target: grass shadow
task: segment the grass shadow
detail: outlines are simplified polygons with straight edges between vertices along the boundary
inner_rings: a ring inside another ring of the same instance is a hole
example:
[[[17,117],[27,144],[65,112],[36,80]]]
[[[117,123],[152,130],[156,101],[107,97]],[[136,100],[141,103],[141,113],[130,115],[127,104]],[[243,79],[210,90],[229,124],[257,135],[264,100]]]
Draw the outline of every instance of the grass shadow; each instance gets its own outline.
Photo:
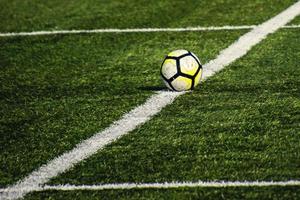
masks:
[[[167,91],[167,88],[163,86],[142,86],[144,87],[139,87],[138,89],[146,91],[156,91],[154,92],[161,91]]]

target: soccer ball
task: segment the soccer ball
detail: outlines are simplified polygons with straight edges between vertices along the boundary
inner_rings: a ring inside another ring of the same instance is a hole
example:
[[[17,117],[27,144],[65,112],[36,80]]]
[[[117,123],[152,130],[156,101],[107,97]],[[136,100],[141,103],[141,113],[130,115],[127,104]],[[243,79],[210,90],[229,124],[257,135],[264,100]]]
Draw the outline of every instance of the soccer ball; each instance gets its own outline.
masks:
[[[202,73],[202,66],[199,59],[191,52],[184,50],[175,50],[167,55],[164,60],[161,67],[161,75],[164,82],[168,88],[174,91],[181,91],[192,90],[200,81]]]

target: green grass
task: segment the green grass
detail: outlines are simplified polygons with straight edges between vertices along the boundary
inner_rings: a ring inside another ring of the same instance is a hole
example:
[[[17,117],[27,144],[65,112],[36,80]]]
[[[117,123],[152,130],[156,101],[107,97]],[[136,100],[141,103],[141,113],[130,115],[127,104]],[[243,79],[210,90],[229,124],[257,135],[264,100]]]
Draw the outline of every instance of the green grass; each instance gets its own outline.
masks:
[[[300,179],[300,134],[300,70],[299,66],[300,54],[300,29],[286,29],[270,36],[247,55],[201,85],[194,91],[180,97],[150,121],[78,165],[70,171],[52,180],[50,184],[97,184],[102,183],[224,180],[279,180]],[[206,32],[102,34],[85,34],[0,38],[0,106],[0,188],[17,181],[51,159],[73,148],[81,141],[102,130],[134,107],[142,103],[157,90],[164,89],[159,76],[159,67],[165,54],[175,49],[187,49],[196,53],[205,64],[246,31]],[[237,25],[258,24],[277,14],[295,1],[264,0],[196,1],[148,1],[142,0],[134,2],[128,0],[122,1],[42,1],[0,0],[0,32],[63,29],[123,28],[142,27],[171,27]],[[29,194],[27,199],[78,199],[116,199],[174,199],[218,199],[222,198],[277,199],[285,198],[296,199],[299,194],[299,187],[269,187],[265,188],[237,188],[223,189],[203,188],[167,190],[124,190],[55,192],[51,190]],[[290,23],[300,24],[299,17]]]
[[[106,148],[68,172],[54,179],[50,184],[87,184],[137,182],[190,181],[205,180],[281,180],[300,179],[300,147],[299,142],[300,122],[300,84],[299,80],[300,72],[298,61],[300,57],[299,39],[300,34],[298,30],[285,30],[272,35],[260,45],[255,47],[248,55],[233,64],[217,75],[211,78],[193,92],[180,97],[149,122]]]
[[[300,16],[296,17],[290,24],[298,24],[299,26],[300,22]]]
[[[62,36],[1,39],[0,55],[1,59],[1,103],[0,144],[1,148],[0,159],[0,185],[5,185],[16,181],[50,159],[61,154],[67,150],[72,148],[80,141],[103,129],[134,107],[140,104],[156,90],[164,89],[159,74],[159,68],[165,54],[173,49],[184,48],[189,49],[200,55],[204,62],[213,58],[219,51],[227,46],[240,36],[242,32],[232,32],[179,33],[133,34],[117,34]]]
[[[218,189],[212,188],[193,188],[171,189],[156,189],[116,190],[94,191],[63,191],[45,191],[37,193],[38,195],[35,194],[26,196],[25,200],[36,199],[80,199],[118,199],[122,200],[129,199],[139,199],[137,200],[145,199],[149,200],[150,199],[176,199],[180,200],[185,199],[209,199],[213,200],[218,199],[234,199],[238,200],[243,199],[270,199],[274,200],[291,199],[299,199],[300,191],[299,187],[270,187],[262,188],[252,187],[250,188],[222,188]]]
[[[133,2],[129,0],[117,0],[111,1],[105,0],[97,1],[87,0],[65,1],[53,0],[49,1],[33,0],[31,1],[17,0],[8,1],[0,0],[0,32],[21,31],[29,31],[59,29],[83,29],[106,28],[121,28],[144,27],[171,27],[194,26],[246,25],[258,24],[273,16],[296,1],[293,0],[254,0],[250,1],[246,0],[232,0],[196,1],[190,0],[186,1],[172,0],[174,1],[159,0],[141,0]]]

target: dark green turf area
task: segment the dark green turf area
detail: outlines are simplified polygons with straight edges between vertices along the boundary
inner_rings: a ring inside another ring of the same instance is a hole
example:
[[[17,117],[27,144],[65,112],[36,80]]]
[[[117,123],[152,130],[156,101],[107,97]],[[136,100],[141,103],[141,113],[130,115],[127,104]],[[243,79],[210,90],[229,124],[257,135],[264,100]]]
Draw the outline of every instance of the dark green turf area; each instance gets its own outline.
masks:
[[[299,25],[300,23],[300,16],[296,17],[290,24],[294,24]]]
[[[298,28],[278,32],[256,47],[246,56],[204,83],[193,92],[182,96],[149,122],[80,164],[70,171],[52,180],[51,184],[88,184],[132,182],[194,181],[201,180],[279,180],[300,179],[300,45],[300,33]],[[89,34],[0,38],[0,188],[15,182],[51,159],[74,147],[81,141],[102,130],[134,107],[142,103],[157,90],[163,89],[159,74],[159,68],[164,55],[172,50],[184,48],[195,52],[205,64],[246,31],[236,31],[163,33]],[[292,4],[294,0],[264,0],[164,1],[110,1],[106,0],[46,1],[0,0],[0,32],[73,29],[165,27],[240,25],[258,24],[272,17]],[[60,192],[46,191],[26,196],[30,199],[50,198],[55,199],[93,198],[154,199],[190,199],[204,198],[210,199],[231,198],[280,199],[284,197],[294,199],[299,195],[299,187],[272,188],[190,189],[163,190],[87,191]],[[299,17],[290,23],[300,24]]]
[[[267,187],[263,188],[251,187],[249,188],[221,188],[217,189],[213,188],[193,188],[171,189],[146,189],[124,190],[115,190],[93,191],[70,191],[66,192],[58,191],[46,191],[33,194],[26,196],[25,200],[36,199],[109,199],[153,199],[176,199],[180,200],[185,199],[209,199],[213,200],[218,199],[234,199],[238,200],[243,199],[270,199],[274,200],[291,199],[299,199],[300,191],[300,187]]]
[[[165,54],[174,49],[185,48],[190,50],[201,56],[202,60],[206,62],[216,56],[220,50],[226,47],[240,36],[245,31],[226,32],[176,33],[109,34],[35,37],[0,39],[0,63],[1,69],[0,78],[1,84],[0,91],[1,95],[0,142],[0,186],[15,182],[22,177],[50,159],[55,157],[72,148],[83,139],[87,138],[106,127],[125,113],[134,107],[141,104],[148,97],[156,91],[164,88],[160,79],[159,68]]]
[[[247,55],[204,83],[193,92],[182,96],[147,123],[121,139],[109,145],[105,149],[81,163],[73,169],[51,181],[51,184],[89,184],[135,182],[193,181],[204,180],[268,180],[281,181],[293,179],[300,179],[300,96],[300,69],[299,65],[300,53],[300,32],[296,30],[281,30],[268,38],[255,48]]]
[[[83,29],[106,28],[159,27],[171,27],[194,26],[245,25],[259,24],[291,5],[296,0],[238,0],[240,1],[232,0],[195,1],[191,0],[185,1],[175,0],[171,1],[161,0],[140,0],[136,1],[126,0],[112,0],[114,1],[104,0],[97,1],[89,0],[70,0],[66,1],[56,0],[47,1],[37,0],[26,1],[22,0],[0,0],[0,32],[30,31],[60,29]]]

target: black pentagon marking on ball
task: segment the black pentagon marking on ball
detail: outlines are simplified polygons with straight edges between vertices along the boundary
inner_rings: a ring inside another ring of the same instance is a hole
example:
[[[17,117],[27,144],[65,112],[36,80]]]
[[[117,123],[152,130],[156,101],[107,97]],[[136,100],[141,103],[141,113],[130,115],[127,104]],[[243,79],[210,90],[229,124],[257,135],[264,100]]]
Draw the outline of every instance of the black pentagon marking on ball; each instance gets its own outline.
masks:
[[[180,75],[180,76],[185,77],[191,79],[195,78],[194,77],[194,76],[187,74],[183,73],[181,74]]]
[[[178,77],[181,75],[178,73],[175,74],[175,75],[171,77],[168,81],[170,81],[170,83]]]
[[[170,81],[169,83],[168,81],[168,85],[172,88],[173,91],[177,91],[173,86]]]
[[[188,51],[189,52],[178,57],[178,59],[180,59],[189,55],[190,55],[190,52]]]
[[[180,67],[180,62],[178,57],[176,60],[177,74],[182,74]]]
[[[177,57],[171,56],[167,56],[166,55],[165,60],[168,59],[174,59],[175,60],[179,58]]]
[[[190,90],[193,90],[195,86],[195,79],[193,77],[191,86]]]

